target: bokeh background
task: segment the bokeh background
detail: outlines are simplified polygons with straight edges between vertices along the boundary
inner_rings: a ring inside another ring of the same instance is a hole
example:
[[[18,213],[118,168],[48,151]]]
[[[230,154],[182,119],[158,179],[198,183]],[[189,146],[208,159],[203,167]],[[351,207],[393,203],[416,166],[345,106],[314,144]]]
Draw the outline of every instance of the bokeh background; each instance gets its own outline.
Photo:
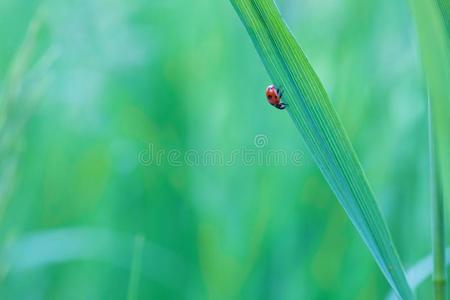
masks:
[[[390,291],[387,283],[319,172],[287,113],[268,106],[264,97],[265,87],[271,83],[244,29],[228,1],[187,0],[76,0],[72,1],[4,0],[0,2],[0,299],[381,299]],[[415,33],[407,1],[311,0],[278,0],[279,7],[324,84],[359,155],[406,268],[430,253],[427,155],[426,98]],[[254,139],[261,134],[266,138],[262,151],[303,152],[301,164],[249,164],[237,159],[232,165],[171,163],[166,155],[159,165],[142,159],[144,151],[177,151],[183,155],[191,151],[219,151],[226,157],[243,147],[255,150]],[[429,280],[418,289],[419,296],[430,295]]]

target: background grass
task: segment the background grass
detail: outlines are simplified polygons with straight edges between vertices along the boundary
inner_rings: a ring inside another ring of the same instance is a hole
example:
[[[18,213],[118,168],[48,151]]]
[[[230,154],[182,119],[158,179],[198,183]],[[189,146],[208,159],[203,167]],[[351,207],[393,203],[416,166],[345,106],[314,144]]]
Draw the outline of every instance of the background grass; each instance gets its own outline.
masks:
[[[39,78],[47,82],[37,98],[29,122],[13,136],[17,147],[2,151],[2,179],[6,173],[3,163],[7,157],[18,157],[10,190],[0,201],[8,203],[0,220],[1,256],[0,299],[124,299],[130,294],[139,299],[328,299],[381,299],[388,291],[388,286],[367,249],[359,238],[300,140],[287,114],[276,111],[264,102],[264,88],[270,82],[248,38],[228,1],[156,1],[76,0],[72,2],[5,0],[0,3],[0,67],[1,89],[7,87],[7,74],[19,53],[29,27],[40,11],[43,20],[31,56],[31,60],[20,80],[26,80],[47,53],[58,53]],[[426,102],[426,94],[413,22],[406,1],[286,1],[278,1],[281,10],[324,84],[360,157],[405,266],[409,266],[430,253]],[[229,167],[206,167],[172,166],[165,162],[158,167],[139,164],[138,155],[151,143],[158,149],[217,149],[229,153],[244,146],[251,148],[257,134],[267,135],[270,144],[264,149],[305,150],[301,166],[246,166],[241,162]],[[140,261],[132,254],[141,251],[142,275],[129,292],[134,260]],[[432,284],[428,281],[418,289],[419,298],[427,299]],[[135,235],[144,236],[145,244],[140,251],[135,250]],[[34,94],[35,86],[23,85],[23,94]],[[22,112],[24,100],[17,100],[15,108]],[[17,121],[23,114],[13,114]]]

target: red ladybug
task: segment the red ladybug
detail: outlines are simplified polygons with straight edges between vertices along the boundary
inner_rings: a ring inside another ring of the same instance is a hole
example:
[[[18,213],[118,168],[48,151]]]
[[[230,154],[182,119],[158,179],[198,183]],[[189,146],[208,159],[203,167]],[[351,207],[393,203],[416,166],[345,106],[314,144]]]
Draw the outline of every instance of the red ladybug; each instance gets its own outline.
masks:
[[[281,99],[283,95],[282,91],[281,91],[273,85],[269,85],[266,90],[266,94],[267,100],[271,105],[281,110],[285,109],[287,105],[287,104],[281,102]]]

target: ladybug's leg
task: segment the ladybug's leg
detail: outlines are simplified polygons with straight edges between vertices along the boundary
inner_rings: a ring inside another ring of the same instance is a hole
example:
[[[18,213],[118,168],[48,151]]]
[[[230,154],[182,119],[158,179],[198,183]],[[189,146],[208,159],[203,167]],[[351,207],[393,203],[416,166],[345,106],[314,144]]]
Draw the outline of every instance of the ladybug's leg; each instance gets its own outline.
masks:
[[[277,108],[281,110],[285,109],[287,106],[287,104],[283,103],[279,103],[281,104],[277,104],[276,107]]]
[[[279,94],[279,98],[281,99],[283,95],[283,90],[281,88],[277,88],[277,91],[276,89],[278,96]]]

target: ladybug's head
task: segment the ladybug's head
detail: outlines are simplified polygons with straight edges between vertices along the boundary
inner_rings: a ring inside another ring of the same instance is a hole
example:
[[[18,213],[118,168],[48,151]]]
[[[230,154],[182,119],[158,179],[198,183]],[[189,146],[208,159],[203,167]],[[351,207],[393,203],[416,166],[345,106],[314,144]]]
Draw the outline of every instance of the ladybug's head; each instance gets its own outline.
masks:
[[[266,89],[266,96],[269,97],[269,96],[272,97],[277,95],[277,91],[274,85],[270,84],[272,85],[269,85]]]

